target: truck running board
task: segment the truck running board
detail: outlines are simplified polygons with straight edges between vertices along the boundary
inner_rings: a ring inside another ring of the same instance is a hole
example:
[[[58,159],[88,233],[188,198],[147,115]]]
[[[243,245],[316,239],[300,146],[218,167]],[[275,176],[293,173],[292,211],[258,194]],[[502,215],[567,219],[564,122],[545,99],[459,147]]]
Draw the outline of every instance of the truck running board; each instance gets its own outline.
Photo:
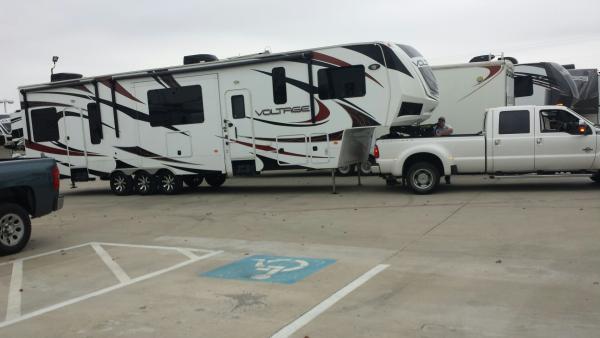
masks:
[[[590,177],[594,174],[575,174],[563,173],[560,173],[556,174],[535,174],[513,175],[490,175],[489,178],[492,179],[502,179],[527,178],[538,178],[561,177]]]

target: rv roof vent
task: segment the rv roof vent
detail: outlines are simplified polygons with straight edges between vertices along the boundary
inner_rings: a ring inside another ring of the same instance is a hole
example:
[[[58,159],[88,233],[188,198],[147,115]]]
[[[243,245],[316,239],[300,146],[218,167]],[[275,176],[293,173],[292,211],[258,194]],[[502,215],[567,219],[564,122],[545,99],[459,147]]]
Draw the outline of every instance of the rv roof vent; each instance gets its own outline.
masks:
[[[79,79],[83,77],[81,74],[71,73],[54,73],[56,74],[51,74],[51,82],[63,81],[66,80]]]
[[[216,56],[209,54],[195,54],[197,55],[192,55],[184,56],[184,57],[183,61],[184,65],[199,63],[206,62],[218,61],[218,59]]]

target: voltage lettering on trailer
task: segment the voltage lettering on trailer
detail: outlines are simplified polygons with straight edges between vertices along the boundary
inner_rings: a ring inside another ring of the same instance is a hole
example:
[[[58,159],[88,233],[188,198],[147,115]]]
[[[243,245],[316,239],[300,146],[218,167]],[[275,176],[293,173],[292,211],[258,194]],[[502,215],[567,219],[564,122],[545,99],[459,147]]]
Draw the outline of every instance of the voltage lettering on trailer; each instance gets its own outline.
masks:
[[[263,109],[259,111],[255,110],[256,115],[260,116],[281,115],[289,113],[299,113],[310,112],[310,109],[308,105],[303,106],[286,107],[278,108],[269,108]]]

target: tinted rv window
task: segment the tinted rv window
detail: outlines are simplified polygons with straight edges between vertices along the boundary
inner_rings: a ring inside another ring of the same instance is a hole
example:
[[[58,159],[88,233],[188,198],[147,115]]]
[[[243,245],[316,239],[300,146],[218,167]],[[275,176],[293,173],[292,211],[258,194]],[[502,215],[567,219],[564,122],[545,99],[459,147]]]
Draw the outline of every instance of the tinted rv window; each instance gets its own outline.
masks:
[[[232,115],[234,119],[238,119],[245,118],[245,109],[244,96],[242,95],[235,95],[231,97],[232,113]]]
[[[272,73],[273,98],[275,104],[283,104],[287,102],[286,78],[285,68],[281,67],[273,68]]]
[[[175,88],[169,88],[152,90],[148,91],[148,101],[150,120],[151,126],[165,126],[189,124],[200,123],[204,122],[204,118],[202,94],[202,90],[200,85],[194,85]]]
[[[34,140],[37,142],[56,141],[59,140],[59,129],[58,125],[59,117],[56,108],[44,108],[42,109],[37,109],[31,110],[32,126],[33,130]]]
[[[531,76],[515,76],[514,79],[514,96],[517,97],[525,97],[533,95],[533,80]]]
[[[530,131],[530,112],[527,110],[516,110],[514,111],[506,111],[500,112],[499,119],[499,134],[528,134]]]
[[[98,105],[95,103],[91,103],[87,105],[88,115],[88,119],[90,135],[90,140],[92,144],[99,144],[103,136],[102,124],[100,111]]]
[[[331,99],[364,96],[366,92],[365,77],[365,71],[364,66],[360,65],[355,66],[343,67],[336,68],[322,69],[318,70],[318,84],[319,98],[324,99]]]

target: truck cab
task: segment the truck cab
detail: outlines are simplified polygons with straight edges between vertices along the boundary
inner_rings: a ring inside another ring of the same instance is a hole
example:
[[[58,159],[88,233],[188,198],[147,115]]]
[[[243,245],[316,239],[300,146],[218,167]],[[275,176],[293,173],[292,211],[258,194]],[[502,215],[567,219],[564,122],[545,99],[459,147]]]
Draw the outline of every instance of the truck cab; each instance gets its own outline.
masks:
[[[487,109],[481,132],[474,134],[461,134],[442,137],[435,137],[430,134],[420,132],[411,134],[404,131],[395,132],[377,141],[375,153],[378,172],[389,181],[400,178],[405,182],[417,193],[430,193],[438,184],[441,176],[445,176],[448,182],[451,175],[467,174],[508,175],[535,174],[541,175],[570,174],[590,174],[595,183],[600,180],[600,127],[596,125],[564,106],[512,106]]]

